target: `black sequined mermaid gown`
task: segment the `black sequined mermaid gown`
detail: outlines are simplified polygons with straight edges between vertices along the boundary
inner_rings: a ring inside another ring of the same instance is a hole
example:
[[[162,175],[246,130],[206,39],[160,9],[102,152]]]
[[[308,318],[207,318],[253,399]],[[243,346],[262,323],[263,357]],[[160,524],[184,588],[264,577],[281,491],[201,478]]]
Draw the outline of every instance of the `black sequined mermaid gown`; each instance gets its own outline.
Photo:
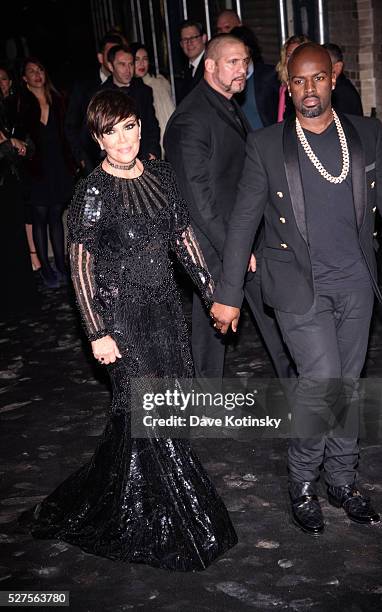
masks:
[[[145,162],[143,175],[135,179],[124,179],[111,176],[99,167],[78,186],[70,209],[68,220],[72,277],[85,329],[90,341],[110,334],[117,343],[123,358],[107,367],[111,378],[113,395],[110,417],[92,460],[68,478],[40,504],[20,517],[19,521],[30,529],[35,537],[60,539],[79,546],[88,552],[118,560],[143,563],[171,570],[201,570],[238,541],[226,509],[187,440],[151,438],[131,438],[129,397],[130,381],[139,377],[188,378],[192,377],[192,366],[185,323],[173,275],[170,250],[176,255],[199,288],[206,301],[211,297],[212,284],[188,220],[187,209],[179,194],[172,169],[166,162]]]

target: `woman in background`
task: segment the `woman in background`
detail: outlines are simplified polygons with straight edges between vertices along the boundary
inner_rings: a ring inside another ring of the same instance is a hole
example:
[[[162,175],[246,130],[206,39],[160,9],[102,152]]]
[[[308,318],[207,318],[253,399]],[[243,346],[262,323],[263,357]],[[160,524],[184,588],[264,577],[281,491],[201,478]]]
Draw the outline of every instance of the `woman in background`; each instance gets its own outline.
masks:
[[[9,112],[8,96],[3,98],[4,81],[11,83],[10,78],[4,79],[4,75],[10,76],[6,69],[0,69],[0,192],[1,212],[0,235],[0,261],[1,283],[0,317],[4,318],[17,317],[30,312],[38,305],[38,298],[28,251],[29,251],[25,230],[24,211],[21,186],[21,177],[20,168],[22,160],[33,154],[33,146],[30,140],[17,138],[14,133],[13,117]]]
[[[129,45],[133,53],[135,62],[135,76],[143,79],[144,83],[152,88],[153,92],[153,98],[155,113],[159,123],[160,129],[160,141],[162,152],[162,156],[164,156],[163,141],[163,137],[168,120],[174,111],[175,107],[171,94],[171,86],[167,79],[161,74],[155,75],[154,71],[151,65],[148,49],[142,44],[138,42]]]
[[[63,98],[53,86],[41,62],[34,58],[27,58],[24,62],[22,70],[23,85],[19,102],[20,122],[23,130],[30,135],[35,147],[35,154],[25,165],[28,204],[32,207],[33,229],[33,236],[38,257],[41,263],[41,277],[46,286],[50,288],[58,287],[60,283],[66,281],[66,267],[62,215],[66,204],[71,197],[74,184],[74,167],[64,133],[64,122],[65,110]],[[55,263],[55,271],[51,266],[48,256],[48,227]]]
[[[14,92],[13,87],[13,80],[10,72],[5,65],[0,65],[0,88],[3,98],[3,110],[6,116],[7,128],[9,132],[8,136],[14,136],[18,135],[17,125],[17,97]],[[40,269],[41,265],[37,255],[33,239],[31,210],[29,206],[25,206],[25,227],[31,260],[32,269],[36,271]]]

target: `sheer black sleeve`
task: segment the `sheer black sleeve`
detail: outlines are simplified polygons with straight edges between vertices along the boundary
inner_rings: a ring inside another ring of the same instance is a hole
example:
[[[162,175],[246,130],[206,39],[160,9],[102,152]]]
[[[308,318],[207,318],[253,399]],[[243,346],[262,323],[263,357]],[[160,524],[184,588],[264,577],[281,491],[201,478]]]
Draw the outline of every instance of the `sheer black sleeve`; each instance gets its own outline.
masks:
[[[70,260],[71,274],[77,301],[86,334],[90,342],[109,334],[95,300],[97,288],[94,271],[101,228],[104,204],[99,190],[84,179],[77,187],[69,209],[68,220],[68,247]]]
[[[194,232],[190,223],[187,205],[181,195],[179,188],[177,184],[175,175],[170,165],[166,164],[168,171],[168,184],[170,203],[173,213],[172,249],[190,277],[198,289],[207,308],[210,308],[213,302],[212,296],[215,288],[214,282],[209,272],[200,247]]]

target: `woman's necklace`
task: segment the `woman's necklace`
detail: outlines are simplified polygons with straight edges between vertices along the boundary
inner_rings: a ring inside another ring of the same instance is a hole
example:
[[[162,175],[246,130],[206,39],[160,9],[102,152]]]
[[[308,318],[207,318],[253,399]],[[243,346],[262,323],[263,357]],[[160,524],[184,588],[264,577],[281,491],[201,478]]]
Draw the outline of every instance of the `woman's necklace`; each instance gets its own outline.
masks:
[[[343,182],[346,178],[348,174],[350,165],[348,148],[346,138],[340,121],[334,109],[332,109],[334,120],[336,126],[342,153],[342,170],[340,175],[335,177],[330,174],[324,167],[313,151],[307,140],[300,123],[296,116],[296,131],[300,142],[307,156],[323,178],[332,183],[338,184]]]
[[[116,164],[110,161],[108,157],[106,157],[106,160],[109,165],[115,169],[122,170],[131,170],[136,164],[136,158],[133,160],[128,164],[124,164],[122,165]]]

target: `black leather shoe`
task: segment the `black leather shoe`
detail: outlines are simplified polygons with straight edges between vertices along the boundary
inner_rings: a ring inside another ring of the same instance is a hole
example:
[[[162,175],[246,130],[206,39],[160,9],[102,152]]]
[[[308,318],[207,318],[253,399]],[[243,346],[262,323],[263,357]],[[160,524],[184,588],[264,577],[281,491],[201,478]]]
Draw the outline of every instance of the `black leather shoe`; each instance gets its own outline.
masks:
[[[371,505],[369,498],[362,495],[357,488],[354,483],[338,487],[330,486],[328,488],[328,499],[330,504],[338,508],[342,507],[351,520],[361,524],[374,524],[380,522],[380,516],[375,511]]]
[[[302,482],[292,481],[289,485],[289,491],[292,503],[292,514],[294,522],[305,532],[316,536],[323,532],[324,528],[324,522],[320,504],[316,494],[315,485],[311,482]]]

